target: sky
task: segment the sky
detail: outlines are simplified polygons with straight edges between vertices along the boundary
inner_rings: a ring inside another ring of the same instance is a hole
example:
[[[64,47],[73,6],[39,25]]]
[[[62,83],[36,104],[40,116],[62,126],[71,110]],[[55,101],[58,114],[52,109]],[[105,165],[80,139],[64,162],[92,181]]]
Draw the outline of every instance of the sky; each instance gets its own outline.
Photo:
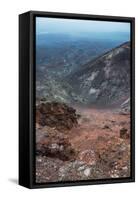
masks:
[[[88,32],[86,33],[93,32],[117,32],[130,33],[130,23],[124,22],[118,22],[102,21],[84,20],[68,19],[54,18],[40,17],[36,17],[36,32],[37,36],[38,34],[57,33],[79,33]]]

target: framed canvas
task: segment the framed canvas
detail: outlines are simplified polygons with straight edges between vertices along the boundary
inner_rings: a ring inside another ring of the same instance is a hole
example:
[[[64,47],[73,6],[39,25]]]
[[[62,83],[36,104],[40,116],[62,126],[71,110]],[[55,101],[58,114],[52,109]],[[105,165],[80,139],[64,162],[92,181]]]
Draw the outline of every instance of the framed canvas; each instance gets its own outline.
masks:
[[[134,70],[135,60],[135,19],[130,17],[101,16],[93,15],[58,13],[31,11],[19,15],[19,184],[29,188],[34,188],[96,184],[113,183],[134,182],[135,178],[135,130],[134,126],[135,122],[135,74]]]

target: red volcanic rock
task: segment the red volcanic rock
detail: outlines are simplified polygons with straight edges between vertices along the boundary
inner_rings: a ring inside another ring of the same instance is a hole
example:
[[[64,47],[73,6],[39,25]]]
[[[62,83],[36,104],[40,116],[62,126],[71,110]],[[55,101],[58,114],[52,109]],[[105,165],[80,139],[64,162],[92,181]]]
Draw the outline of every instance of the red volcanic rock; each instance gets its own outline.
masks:
[[[79,160],[83,161],[83,162],[88,164],[89,165],[95,165],[96,163],[96,158],[94,150],[88,149],[89,150],[85,150],[79,153]]]
[[[54,127],[58,130],[69,130],[71,129],[78,124],[77,117],[78,119],[78,114],[77,116],[76,111],[74,108],[70,107],[63,103],[53,102],[46,102],[48,103],[43,103],[37,106],[36,111],[36,122],[42,126],[46,126]]]

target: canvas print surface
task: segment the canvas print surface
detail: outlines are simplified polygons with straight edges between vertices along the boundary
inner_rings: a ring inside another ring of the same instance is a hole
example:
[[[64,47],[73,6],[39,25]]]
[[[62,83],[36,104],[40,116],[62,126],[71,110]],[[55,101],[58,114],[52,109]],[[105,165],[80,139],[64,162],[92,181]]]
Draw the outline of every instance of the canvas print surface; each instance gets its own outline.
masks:
[[[131,49],[130,23],[125,22],[84,20],[56,18],[40,17],[36,17],[36,45],[36,126],[36,155],[35,159],[36,169],[36,183],[42,183],[66,181],[89,180],[130,177],[130,140],[131,136],[130,97],[131,87],[130,83],[131,63],[131,59],[130,55]]]

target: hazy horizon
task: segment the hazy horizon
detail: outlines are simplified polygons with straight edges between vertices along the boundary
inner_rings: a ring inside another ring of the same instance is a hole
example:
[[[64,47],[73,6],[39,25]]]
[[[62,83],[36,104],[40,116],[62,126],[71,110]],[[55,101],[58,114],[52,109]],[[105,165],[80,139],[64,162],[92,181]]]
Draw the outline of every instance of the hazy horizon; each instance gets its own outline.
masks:
[[[54,18],[42,17],[36,17],[36,33],[37,35],[42,34],[46,34],[51,33],[51,34],[55,33],[68,34],[74,34],[99,33],[97,32],[104,33],[121,33],[130,34],[130,23],[124,22],[117,22],[103,21],[87,20],[69,19]]]

